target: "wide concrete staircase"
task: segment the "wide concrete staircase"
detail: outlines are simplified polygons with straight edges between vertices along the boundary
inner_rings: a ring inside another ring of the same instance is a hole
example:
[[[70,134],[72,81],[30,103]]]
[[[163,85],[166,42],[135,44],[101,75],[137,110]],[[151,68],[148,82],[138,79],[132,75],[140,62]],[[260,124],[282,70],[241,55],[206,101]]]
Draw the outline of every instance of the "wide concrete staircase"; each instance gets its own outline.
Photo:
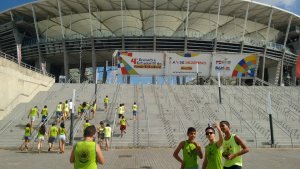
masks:
[[[18,147],[22,142],[22,137],[24,133],[24,127],[29,121],[27,117],[29,109],[36,105],[40,108],[47,104],[49,111],[49,119],[47,125],[48,129],[53,121],[55,121],[54,112],[57,103],[72,98],[73,89],[76,90],[75,108],[84,101],[91,103],[96,97],[98,108],[95,117],[89,121],[98,127],[100,120],[110,124],[113,130],[111,145],[113,148],[144,147],[173,147],[177,146],[179,142],[186,139],[186,132],[188,127],[195,127],[197,131],[197,140],[203,145],[208,144],[204,131],[208,123],[212,123],[215,121],[228,120],[231,124],[232,131],[240,136],[246,143],[250,147],[271,147],[270,142],[271,138],[270,133],[268,102],[267,96],[269,91],[271,92],[271,100],[273,120],[274,136],[274,147],[300,147],[300,111],[300,89],[291,87],[233,86],[222,86],[222,104],[219,103],[219,95],[217,86],[156,85],[100,84],[97,85],[97,95],[95,95],[95,84],[54,84],[48,92],[39,92],[31,102],[19,104],[12,113],[0,122],[0,147],[5,148],[11,148]],[[117,108],[121,103],[125,103],[125,117],[128,121],[127,132],[121,138],[119,127],[117,113]],[[74,143],[82,139],[84,118],[81,119],[77,118],[74,121]],[[138,119],[134,121],[131,109],[133,102],[137,102],[138,106]],[[103,99],[107,94],[110,100],[108,111],[104,111]],[[70,126],[70,120],[65,121],[68,131]],[[34,125],[39,126],[40,118]],[[33,137],[37,134],[35,130]],[[30,143],[34,146],[34,142]],[[75,112],[77,115],[77,108]]]

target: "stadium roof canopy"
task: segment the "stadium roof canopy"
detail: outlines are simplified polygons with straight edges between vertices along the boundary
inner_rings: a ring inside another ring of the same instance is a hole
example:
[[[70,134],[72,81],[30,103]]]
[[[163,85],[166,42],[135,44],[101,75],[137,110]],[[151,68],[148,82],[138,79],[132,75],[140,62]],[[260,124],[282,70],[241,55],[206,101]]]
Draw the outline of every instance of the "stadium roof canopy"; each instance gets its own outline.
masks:
[[[269,17],[273,8],[272,22],[269,37],[269,41],[277,41],[285,33],[290,16],[294,16],[291,23],[291,27],[300,25],[300,19],[298,15],[276,7],[248,0],[222,0],[220,14],[218,23],[218,14],[219,0],[121,0],[42,0],[13,8],[0,13],[0,25],[12,21],[10,19],[26,21],[34,24],[33,9],[35,13],[40,38],[55,39],[63,36],[67,38],[89,37],[92,33],[95,36],[120,36],[125,35],[148,36],[152,36],[154,33],[159,36],[185,36],[193,37],[214,36],[217,23],[219,24],[218,31],[218,36],[225,36],[230,39],[240,37],[244,32],[246,37],[261,40],[266,39]],[[248,20],[245,32],[244,29],[245,18],[248,5],[249,4]],[[59,6],[61,9],[61,16],[60,18]],[[188,31],[185,31],[186,26]]]

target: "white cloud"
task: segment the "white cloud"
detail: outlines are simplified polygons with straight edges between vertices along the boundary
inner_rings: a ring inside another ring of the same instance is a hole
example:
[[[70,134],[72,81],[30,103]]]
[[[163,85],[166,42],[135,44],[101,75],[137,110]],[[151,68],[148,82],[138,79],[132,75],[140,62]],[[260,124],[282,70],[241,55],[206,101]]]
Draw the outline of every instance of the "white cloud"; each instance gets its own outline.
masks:
[[[284,7],[287,8],[291,7],[296,4],[296,0],[253,0],[259,2],[260,2],[271,5]]]

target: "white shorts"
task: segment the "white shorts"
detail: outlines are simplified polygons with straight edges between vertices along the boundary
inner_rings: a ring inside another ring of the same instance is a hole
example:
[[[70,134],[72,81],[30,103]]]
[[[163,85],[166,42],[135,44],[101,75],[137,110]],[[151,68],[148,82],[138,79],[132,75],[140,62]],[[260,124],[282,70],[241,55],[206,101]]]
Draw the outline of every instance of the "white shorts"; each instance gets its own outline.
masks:
[[[45,140],[44,136],[39,136],[38,139],[38,141],[44,141]]]
[[[35,120],[35,116],[30,116],[31,121],[34,122]]]
[[[65,141],[66,140],[66,136],[64,135],[59,135],[59,139]]]

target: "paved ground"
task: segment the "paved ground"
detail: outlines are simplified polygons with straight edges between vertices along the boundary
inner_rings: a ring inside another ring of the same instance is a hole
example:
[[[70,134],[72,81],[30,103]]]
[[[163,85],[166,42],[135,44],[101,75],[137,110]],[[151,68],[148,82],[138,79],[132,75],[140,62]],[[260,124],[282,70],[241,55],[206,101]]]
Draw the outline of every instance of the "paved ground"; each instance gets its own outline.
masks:
[[[113,169],[174,169],[179,168],[179,163],[171,156],[174,149],[162,148],[150,148],[148,149],[116,149],[108,151],[104,151],[105,163],[103,166],[98,166],[98,168]],[[70,148],[67,150],[65,154],[59,154],[56,152],[47,153],[46,151],[39,154],[35,152],[20,152],[16,150],[2,150],[0,152],[0,168],[3,169],[72,169],[73,165],[69,163]],[[249,153],[244,156],[244,165],[243,169],[292,169],[300,168],[300,149],[251,149]],[[202,159],[199,163],[202,164]]]

